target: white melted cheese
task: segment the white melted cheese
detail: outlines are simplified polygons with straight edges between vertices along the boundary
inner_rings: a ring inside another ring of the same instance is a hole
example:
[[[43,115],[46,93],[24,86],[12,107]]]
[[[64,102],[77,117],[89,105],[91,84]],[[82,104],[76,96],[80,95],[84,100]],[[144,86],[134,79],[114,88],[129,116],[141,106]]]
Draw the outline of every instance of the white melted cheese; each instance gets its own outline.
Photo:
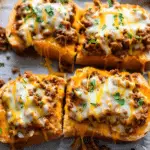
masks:
[[[143,12],[138,8],[134,10],[133,8],[128,8],[122,7],[119,9],[117,9],[113,7],[109,8],[101,8],[101,9],[99,13],[96,11],[95,13],[85,17],[87,17],[87,18],[93,25],[85,29],[87,30],[85,31],[87,35],[92,37],[93,34],[97,39],[105,38],[103,37],[106,36],[109,34],[110,34],[115,38],[113,39],[120,38],[123,36],[123,31],[126,30],[134,36],[135,35],[137,30],[139,29],[144,30],[150,22],[150,18],[148,14]],[[108,43],[106,41],[101,44],[106,52],[106,54],[111,54],[111,52],[109,49]],[[142,48],[142,45],[135,45],[136,49],[141,48]],[[121,21],[121,15],[123,16],[122,23],[120,23]],[[96,20],[98,21],[95,21]]]
[[[31,33],[28,32],[31,31],[35,31],[36,35],[32,37],[34,38],[33,39],[42,39],[43,37],[40,30],[40,26],[43,25],[45,26],[46,30],[50,31],[51,33],[56,30],[58,29],[65,30],[65,29],[60,27],[62,22],[63,21],[68,20],[70,19],[70,15],[72,15],[72,6],[68,4],[64,5],[60,3],[42,3],[42,1],[38,0],[39,1],[33,0],[29,1],[26,2],[29,3],[30,3],[34,11],[35,9],[37,13],[39,18],[40,18],[41,22],[36,21],[37,17],[35,14],[29,14],[30,17],[25,18],[24,21],[23,25],[21,26],[19,30],[24,36],[24,38],[27,42],[27,46],[28,46],[32,45],[32,38]],[[52,15],[50,15],[46,12],[46,8],[48,8],[48,11],[52,11]]]
[[[20,77],[12,83],[8,85],[3,94],[2,101],[6,104],[7,108],[6,108],[8,124],[14,123],[12,124],[17,127],[19,126],[23,126],[21,127],[25,128],[32,124],[44,127],[45,125],[46,119],[45,117],[50,114],[52,110],[51,110],[53,106],[49,103],[47,99],[51,96],[45,96],[45,90],[44,90],[40,88],[40,84],[35,81],[33,82],[28,79],[29,78],[24,77]],[[58,98],[58,96],[56,92],[56,86],[59,86],[59,91],[61,92],[59,96],[61,96],[62,99],[64,88],[64,86],[62,85],[58,85],[51,87],[52,86],[50,82],[48,85],[46,83],[47,88],[50,90],[51,94],[54,94],[55,92],[55,97],[53,97],[53,104],[55,104],[57,102]],[[30,92],[29,91],[33,92],[34,95],[39,95],[37,96],[41,97],[40,103],[38,106],[34,100],[35,99],[33,95],[31,94],[29,95]],[[25,136],[20,132],[17,133],[17,134],[19,138],[23,138]],[[31,136],[35,133],[32,130],[29,136]],[[34,91],[35,89],[36,87],[36,91]]]
[[[109,77],[102,85],[101,81],[97,78],[97,76],[92,77],[89,81],[90,83],[94,78],[96,82],[95,89],[92,91],[85,91],[84,88],[78,88],[78,90],[76,94],[81,100],[83,105],[73,105],[72,111],[75,115],[77,117],[73,118],[80,122],[84,120],[85,119],[89,119],[91,115],[92,116],[93,116],[98,120],[102,117],[107,117],[107,119],[114,121],[116,120],[116,116],[124,117],[125,116],[127,122],[131,122],[130,121],[135,114],[140,111],[140,107],[137,109],[133,108],[133,105],[134,101],[131,96],[132,93],[133,95],[133,90],[135,87],[135,82],[133,81],[129,81],[123,78],[116,75]],[[121,94],[120,95],[121,99],[124,99],[124,103],[122,106],[113,96],[117,93]],[[115,115],[111,115],[113,116],[106,115],[108,111]],[[116,127],[115,129],[119,129],[123,131],[121,125],[120,127]],[[83,79],[81,84],[82,84],[86,81],[87,84],[87,79]],[[126,87],[129,85],[129,88]]]

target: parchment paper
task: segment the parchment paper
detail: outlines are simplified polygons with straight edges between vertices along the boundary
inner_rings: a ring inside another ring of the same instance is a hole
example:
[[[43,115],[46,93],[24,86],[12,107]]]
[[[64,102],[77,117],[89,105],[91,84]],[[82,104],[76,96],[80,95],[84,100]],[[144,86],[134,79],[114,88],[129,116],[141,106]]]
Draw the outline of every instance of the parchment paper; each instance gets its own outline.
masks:
[[[11,77],[12,79],[16,77],[18,75],[13,75],[11,71],[12,67],[19,67],[22,74],[25,71],[29,70],[35,73],[46,74],[48,73],[47,69],[43,66],[44,60],[33,51],[29,52],[31,54],[24,54],[20,56],[11,51],[6,51],[8,52],[1,52],[0,55],[0,63],[4,63],[5,65],[4,67],[0,67],[0,78],[4,79],[6,82]],[[98,145],[106,145],[113,150],[131,150],[131,148],[133,148],[137,150],[150,150],[150,133],[148,133],[144,138],[136,142],[130,143],[120,144],[116,144],[112,142],[108,142],[100,141],[99,139]],[[39,145],[35,145],[27,148],[24,149],[26,150],[71,150],[70,145],[72,144],[73,140],[74,139],[63,139],[62,137],[62,139],[44,143]],[[10,12],[17,0],[0,0],[0,26],[6,27],[5,26],[7,25],[8,19]],[[150,11],[150,0],[119,0],[119,2],[123,3],[127,3],[138,4],[144,7]],[[0,150],[7,150],[9,149],[8,145],[0,143]],[[91,1],[89,0],[75,0],[80,6],[84,6],[84,2]],[[58,67],[56,60],[54,63],[54,60],[52,65],[55,71],[56,69],[57,71],[57,65]],[[10,60],[7,60],[6,56],[10,56]]]

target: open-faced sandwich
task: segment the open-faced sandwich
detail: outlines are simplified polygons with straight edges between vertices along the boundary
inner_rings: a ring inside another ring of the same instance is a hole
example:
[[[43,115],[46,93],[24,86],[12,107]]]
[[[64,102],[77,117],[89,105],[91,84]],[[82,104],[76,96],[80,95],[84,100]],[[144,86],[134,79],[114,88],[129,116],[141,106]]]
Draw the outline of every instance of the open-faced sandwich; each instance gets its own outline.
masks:
[[[79,27],[78,19],[80,14],[79,13],[80,9],[76,5],[76,4],[71,1],[67,0],[28,0],[22,1],[24,0],[19,0],[12,12],[10,16],[9,22],[6,31],[7,37],[12,47],[18,52],[24,51],[27,47],[33,46],[38,53],[42,56],[49,57],[52,59],[56,59],[60,61],[60,69],[65,70],[62,66],[66,66],[67,70],[71,70],[74,63],[76,45],[78,41]]]
[[[125,68],[129,70],[139,71],[139,70],[143,71],[149,66],[150,58],[150,14],[144,9],[137,5],[124,4],[120,4],[114,1],[109,0],[109,5],[100,3],[100,0],[94,0],[94,3],[87,3],[81,22],[83,26],[81,29],[81,34],[79,51],[77,55],[76,63],[84,65],[94,65],[103,67],[104,66],[110,68]]]
[[[75,74],[75,75],[70,78],[67,83],[66,100],[65,112],[63,132],[65,137],[70,137],[79,136],[83,137],[85,136],[96,137],[106,139],[111,139],[119,141],[135,141],[141,138],[149,131],[150,127],[150,88],[148,84],[142,75],[137,73],[130,74],[126,72],[118,72],[117,70],[113,70],[109,72],[87,67],[88,68],[78,69]]]
[[[63,78],[52,75],[36,75],[28,72],[14,80],[10,81],[6,84],[0,89],[0,142],[8,143],[15,147],[22,147],[40,143],[46,141],[53,139],[60,138],[63,132],[62,129],[62,107],[64,95],[64,91],[66,83]]]

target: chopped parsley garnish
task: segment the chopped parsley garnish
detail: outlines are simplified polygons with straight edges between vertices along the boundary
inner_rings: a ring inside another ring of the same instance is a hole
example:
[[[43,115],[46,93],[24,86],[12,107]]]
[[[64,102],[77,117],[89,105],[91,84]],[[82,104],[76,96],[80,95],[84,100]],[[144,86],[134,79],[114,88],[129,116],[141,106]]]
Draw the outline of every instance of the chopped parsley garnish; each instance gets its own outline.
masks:
[[[42,22],[44,20],[40,19],[42,18],[38,16],[36,19],[37,22]]]
[[[127,33],[129,38],[132,39],[133,35],[132,34],[128,32],[129,33]]]
[[[138,102],[138,106],[142,106],[144,103],[143,99],[140,99]]]
[[[20,106],[21,110],[24,106],[24,103],[21,103]]]
[[[10,37],[13,35],[10,33],[9,36]]]
[[[89,91],[89,92],[93,92],[95,87],[96,87],[96,80],[95,79],[91,81],[90,80]]]
[[[25,8],[26,11],[29,11],[30,9],[27,5]]]
[[[95,39],[91,39],[87,42],[90,44],[97,44],[97,41]]]
[[[87,103],[83,103],[82,106],[84,108],[88,107],[87,106]]]
[[[23,78],[23,82],[26,83],[28,82]]]
[[[33,11],[37,16],[41,15],[42,11],[37,7],[35,7],[34,9],[33,7]]]
[[[54,15],[54,11],[52,7],[51,6],[47,6],[45,9],[46,13],[51,17]]]
[[[94,20],[96,26],[97,25],[99,24],[99,20],[97,19]]]
[[[4,63],[0,63],[0,67],[4,67],[5,64]]]
[[[93,10],[91,9],[93,8],[88,8],[89,11]]]
[[[119,28],[120,27],[116,27],[117,31]]]
[[[107,26],[106,25],[105,23],[102,28],[102,30],[105,30]]]
[[[36,21],[38,22],[42,22],[43,20],[41,18],[42,11],[37,7],[35,7],[34,9],[33,7],[33,12],[36,16]]]
[[[110,8],[111,7],[113,6],[112,0],[107,0]]]
[[[39,101],[39,105],[42,106],[43,104],[42,100],[40,103]]]
[[[60,23],[59,28],[63,28],[63,25],[61,24]]]
[[[119,18],[120,22],[119,23],[120,25],[124,25],[123,21],[124,17],[122,13],[119,13]]]
[[[114,17],[115,20],[117,17],[117,15],[112,16]]]
[[[135,35],[135,37],[138,41],[139,40],[143,38],[141,36]]]
[[[2,128],[0,128],[0,136],[2,133]]]
[[[68,0],[58,0],[63,4],[64,3],[68,3]]]
[[[96,107],[98,105],[95,103],[89,103],[92,105]]]
[[[123,99],[121,99],[120,93],[115,93],[113,96],[114,98],[117,102],[117,104],[118,102],[121,106],[125,104],[125,100]]]

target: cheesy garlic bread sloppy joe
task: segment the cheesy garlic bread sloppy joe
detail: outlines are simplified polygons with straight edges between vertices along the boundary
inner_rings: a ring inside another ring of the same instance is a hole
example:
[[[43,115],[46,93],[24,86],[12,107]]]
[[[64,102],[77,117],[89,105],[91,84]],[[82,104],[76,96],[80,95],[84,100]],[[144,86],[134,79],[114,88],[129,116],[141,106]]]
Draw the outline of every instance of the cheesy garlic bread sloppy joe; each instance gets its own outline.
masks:
[[[115,68],[117,67],[135,71],[144,70],[148,67],[150,59],[149,55],[150,47],[150,14],[144,9],[137,5],[124,4],[120,4],[115,1],[109,3],[109,5],[105,4],[102,4],[100,0],[94,0],[94,3],[87,3],[81,22],[83,26],[81,29],[81,34],[79,51],[77,55],[76,63],[84,65],[95,65],[103,67]]]
[[[3,86],[0,90],[0,106],[2,107],[3,115],[1,115],[0,120],[4,119],[0,124],[1,131],[0,140],[3,142],[11,144],[17,147],[22,147],[26,146],[40,143],[49,140],[58,138],[62,136],[62,106],[63,102],[65,85],[65,81],[63,78],[52,75],[35,75],[28,72],[14,80],[9,82]]]
[[[149,131],[150,127],[150,89],[147,82],[141,74],[136,73],[130,74],[126,72],[121,72],[121,73],[116,70],[109,71],[103,71],[88,67],[87,68],[79,69],[76,71],[75,75],[71,77],[68,81],[67,85],[66,98],[65,114],[64,121],[64,125],[63,129],[65,137],[80,136],[82,137],[87,136],[116,140],[123,141],[135,141],[141,138]]]
[[[25,0],[26,1],[19,0],[12,12],[10,16],[9,22],[6,31],[9,42],[16,51],[19,52],[25,51],[24,50],[32,45],[38,53],[42,56],[49,57],[52,59],[56,59],[60,61],[60,68],[66,65],[68,70],[72,70],[72,64],[74,63],[75,51],[76,44],[78,41],[78,35],[79,25],[78,21],[79,13],[80,9],[78,8],[76,4],[71,1],[67,0]]]

